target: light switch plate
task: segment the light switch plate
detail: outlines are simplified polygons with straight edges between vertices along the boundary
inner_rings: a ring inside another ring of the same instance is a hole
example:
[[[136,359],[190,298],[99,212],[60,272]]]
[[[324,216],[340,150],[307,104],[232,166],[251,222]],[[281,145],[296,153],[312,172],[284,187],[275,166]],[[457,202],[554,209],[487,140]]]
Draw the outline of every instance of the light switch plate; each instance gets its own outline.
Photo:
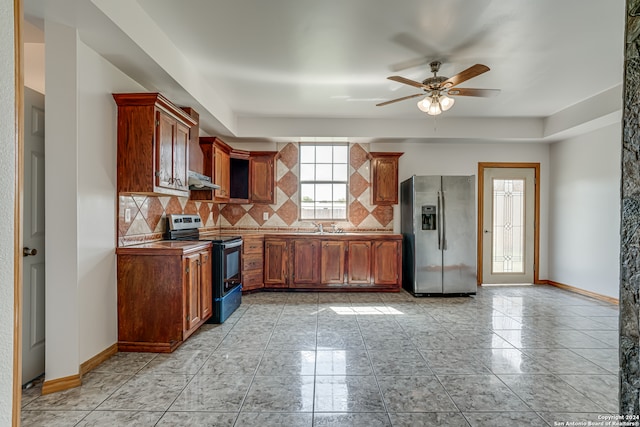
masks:
[[[269,215],[268,212],[263,212],[263,220],[267,220],[269,219]]]
[[[127,208],[124,213],[124,219],[125,223],[130,223],[131,221],[131,209]]]

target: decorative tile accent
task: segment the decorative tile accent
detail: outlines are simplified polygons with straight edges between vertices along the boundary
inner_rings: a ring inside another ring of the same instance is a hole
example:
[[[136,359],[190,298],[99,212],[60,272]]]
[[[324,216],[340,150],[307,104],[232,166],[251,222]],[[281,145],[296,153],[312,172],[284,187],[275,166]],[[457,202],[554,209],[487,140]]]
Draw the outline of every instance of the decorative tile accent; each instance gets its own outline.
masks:
[[[209,225],[209,219],[211,212],[211,210],[209,206],[209,203],[201,202],[198,211],[198,213],[200,216],[204,225],[207,226]]]
[[[350,165],[356,170],[360,168],[364,163],[368,161],[368,153],[364,150],[360,144],[353,144],[350,149]]]
[[[196,201],[188,200],[184,206],[183,209],[184,214],[194,215],[199,213],[195,202]]]
[[[371,213],[372,216],[376,218],[376,219],[382,226],[386,226],[390,224],[393,220],[393,206],[377,206]]]
[[[354,198],[358,198],[370,185],[368,181],[364,178],[357,171],[351,175],[349,183],[349,192]]]
[[[298,206],[290,200],[286,201],[276,212],[287,225],[290,225],[296,221],[298,217]]]
[[[369,213],[366,209],[360,202],[356,200],[356,201],[352,203],[349,207],[349,213],[348,211],[349,220],[354,226],[358,226],[369,214]]]
[[[298,177],[289,171],[277,182],[277,186],[289,197],[290,197],[298,191]]]
[[[288,143],[280,152],[280,159],[285,166],[290,169],[294,167],[298,162],[298,157],[299,157],[297,145],[292,143]]]
[[[178,199],[177,197],[171,197],[165,208],[165,212],[167,215],[172,214],[181,214],[183,213],[183,209],[182,205]]]
[[[266,222],[263,218],[263,213],[267,213],[269,218],[273,217],[274,212],[272,208],[268,205],[259,204],[255,204],[249,209],[248,213],[256,222],[260,227]]]
[[[219,205],[214,203],[210,205],[213,225],[214,226],[219,223],[218,222],[220,214],[220,210]]]
[[[146,210],[146,215],[142,208],[141,211],[145,217],[148,225],[151,230],[156,230],[159,223],[162,218],[164,211],[160,202],[157,197],[147,197],[145,202]]]
[[[221,209],[220,214],[224,219],[228,221],[231,226],[235,225],[246,213],[246,210],[242,206],[234,204],[227,204]]]

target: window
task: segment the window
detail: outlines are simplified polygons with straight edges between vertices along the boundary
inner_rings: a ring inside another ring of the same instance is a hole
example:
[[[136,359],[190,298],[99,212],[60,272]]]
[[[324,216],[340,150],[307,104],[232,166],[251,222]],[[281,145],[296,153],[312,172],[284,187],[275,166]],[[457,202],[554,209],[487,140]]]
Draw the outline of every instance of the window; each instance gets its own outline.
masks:
[[[300,220],[347,220],[348,156],[348,144],[316,144],[300,143]]]

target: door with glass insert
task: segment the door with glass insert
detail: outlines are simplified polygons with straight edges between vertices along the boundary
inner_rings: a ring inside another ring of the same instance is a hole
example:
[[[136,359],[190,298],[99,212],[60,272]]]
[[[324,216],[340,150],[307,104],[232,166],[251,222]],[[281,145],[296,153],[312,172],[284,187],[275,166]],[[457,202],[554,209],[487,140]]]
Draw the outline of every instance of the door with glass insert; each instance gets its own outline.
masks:
[[[534,283],[534,255],[535,197],[535,168],[485,168],[483,183],[483,226],[481,230],[483,247],[482,252],[482,284]]]

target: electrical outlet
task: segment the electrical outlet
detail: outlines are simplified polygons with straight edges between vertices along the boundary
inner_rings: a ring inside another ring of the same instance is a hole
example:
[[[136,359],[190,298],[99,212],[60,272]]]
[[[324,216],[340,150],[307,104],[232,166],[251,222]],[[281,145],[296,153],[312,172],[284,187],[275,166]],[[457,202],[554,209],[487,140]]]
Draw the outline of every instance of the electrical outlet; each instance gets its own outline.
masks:
[[[269,215],[268,212],[264,212],[263,215],[263,220],[265,220],[265,221],[269,219]]]
[[[131,209],[127,208],[124,213],[124,219],[125,223],[130,223],[131,221]]]

